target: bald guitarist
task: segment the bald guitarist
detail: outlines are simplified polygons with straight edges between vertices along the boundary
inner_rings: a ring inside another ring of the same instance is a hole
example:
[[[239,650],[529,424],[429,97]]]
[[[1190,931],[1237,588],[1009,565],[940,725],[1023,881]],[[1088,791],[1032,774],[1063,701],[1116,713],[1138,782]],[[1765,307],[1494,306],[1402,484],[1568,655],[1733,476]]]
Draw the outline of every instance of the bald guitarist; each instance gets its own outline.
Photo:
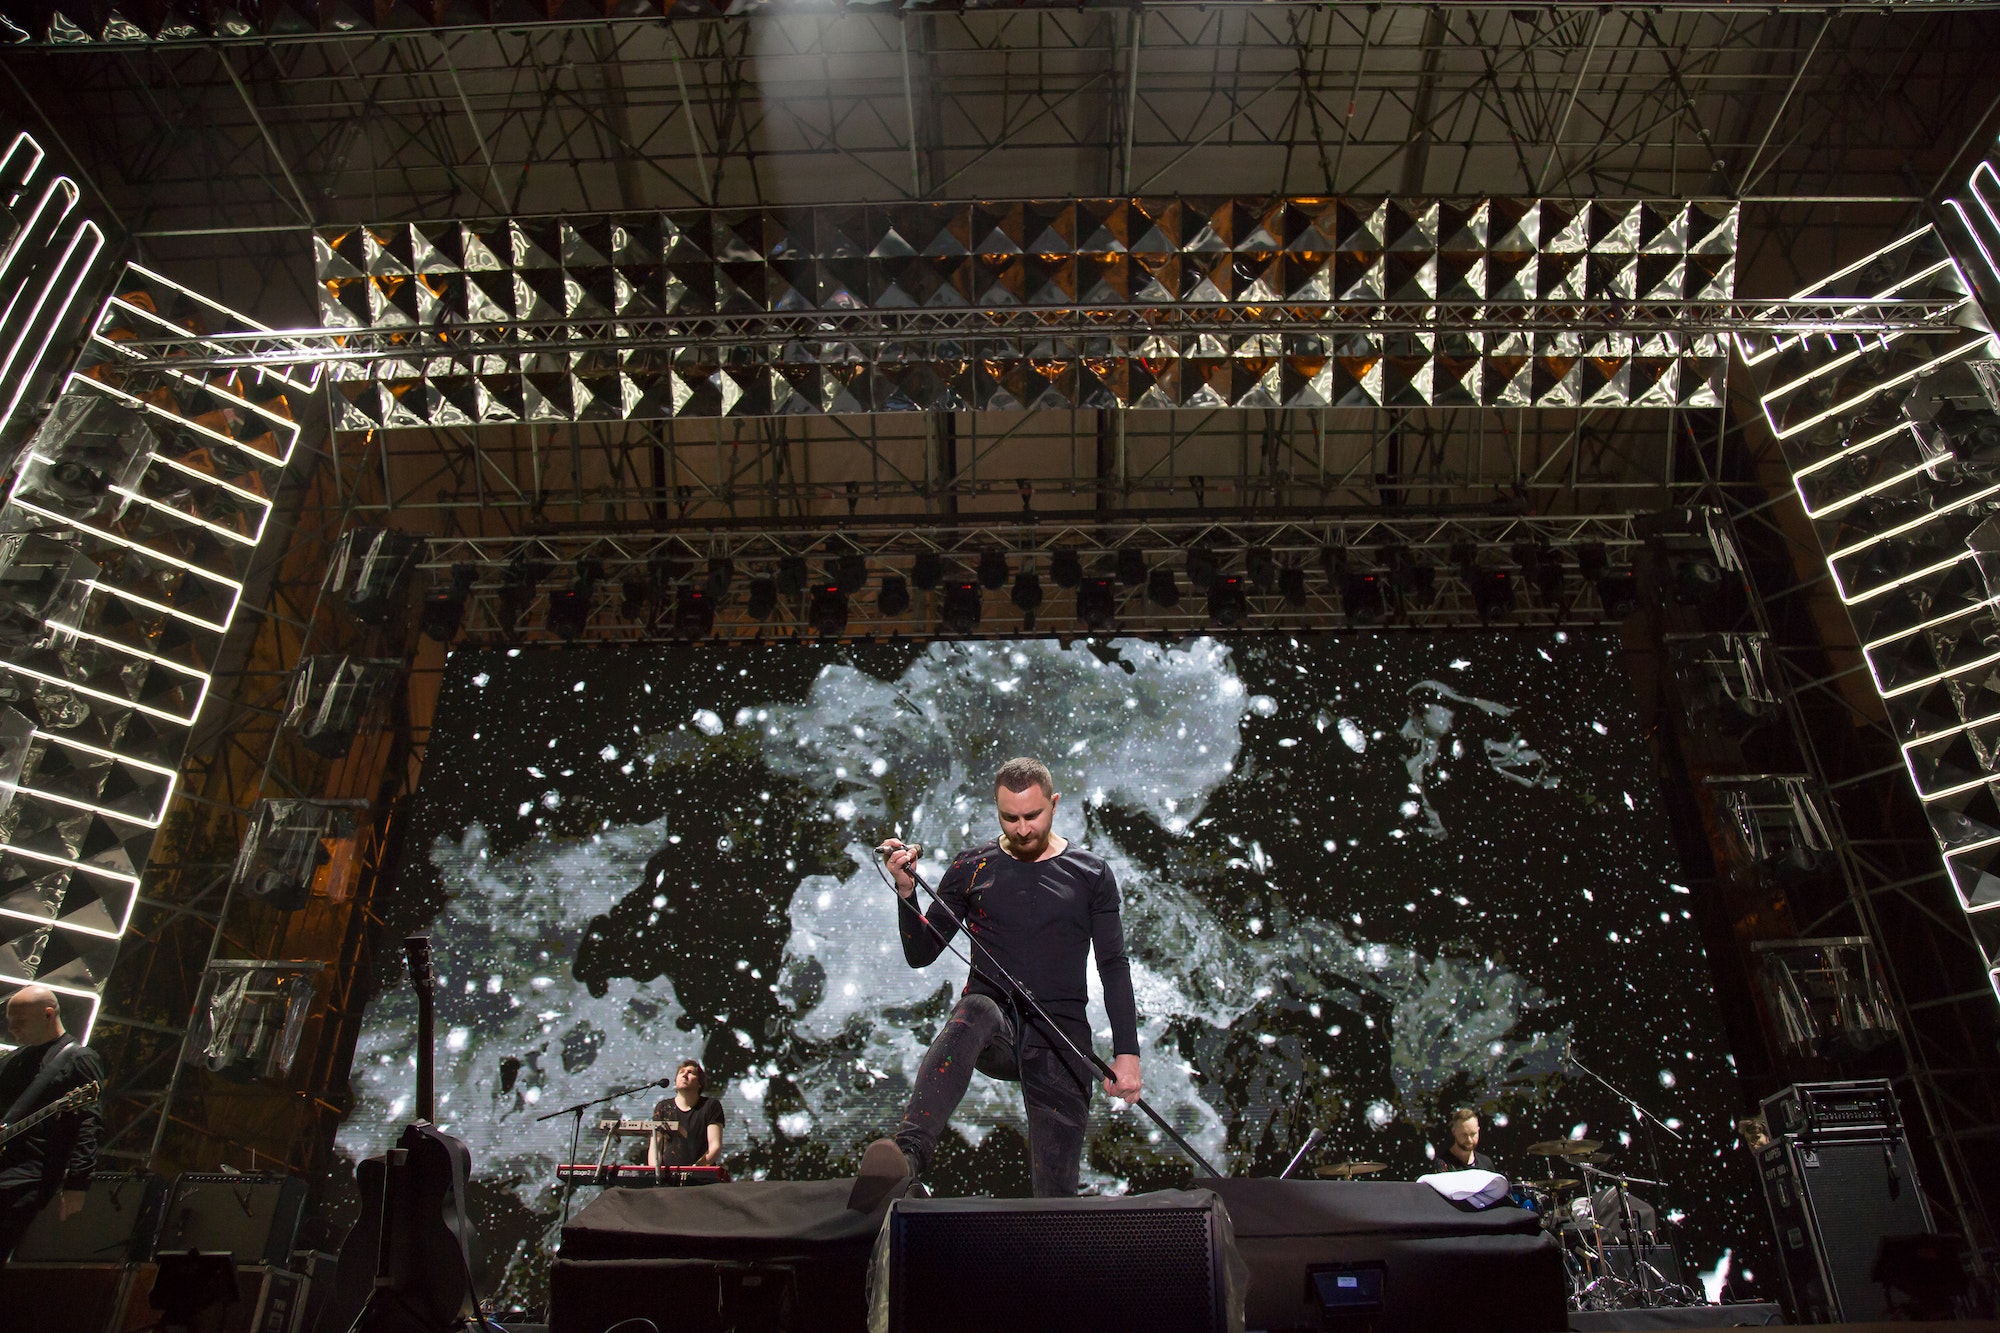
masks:
[[[52,1198],[58,1198],[56,1218],[65,1222],[82,1208],[95,1164],[101,1121],[95,1095],[105,1076],[100,1057],[65,1031],[52,990],[32,984],[14,992],[5,1006],[9,1038],[15,1049],[0,1062],[0,1161],[0,1267],[4,1265],[22,1234]]]

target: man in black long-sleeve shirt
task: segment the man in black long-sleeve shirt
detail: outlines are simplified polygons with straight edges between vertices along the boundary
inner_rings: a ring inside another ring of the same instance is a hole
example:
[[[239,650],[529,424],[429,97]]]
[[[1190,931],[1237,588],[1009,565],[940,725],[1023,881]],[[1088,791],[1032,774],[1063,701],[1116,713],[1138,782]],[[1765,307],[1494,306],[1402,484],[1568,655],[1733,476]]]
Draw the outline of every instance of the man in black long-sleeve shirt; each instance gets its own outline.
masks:
[[[61,1196],[56,1215],[64,1221],[81,1209],[95,1164],[100,1118],[95,1102],[82,1111],[51,1117],[0,1146],[0,1267],[4,1265],[23,1232],[52,1197]],[[75,1088],[104,1079],[100,1057],[64,1030],[53,991],[32,984],[16,991],[7,1002],[7,1027],[16,1049],[0,1063],[0,1123],[14,1124]]]
[[[1057,1037],[1043,1031],[1010,992],[1001,969],[1035,997],[1078,1052],[1090,1050],[1085,959],[1094,951],[1112,1031],[1114,1079],[1102,1081],[1107,1094],[1130,1102],[1142,1093],[1135,1003],[1123,941],[1118,888],[1106,863],[1051,832],[1059,797],[1047,768],[1035,759],[1013,759],[1000,768],[994,792],[1003,836],[958,855],[938,884],[930,913],[919,915],[910,868],[921,850],[892,839],[882,846],[899,895],[898,918],[906,961],[921,968],[937,958],[961,921],[974,940],[968,983],[926,1055],[897,1135],[869,1145],[851,1203],[869,1209],[927,1166],[939,1137],[970,1084],[973,1070],[1022,1083],[1028,1118],[1031,1176],[1037,1197],[1069,1197],[1077,1191],[1093,1070]]]

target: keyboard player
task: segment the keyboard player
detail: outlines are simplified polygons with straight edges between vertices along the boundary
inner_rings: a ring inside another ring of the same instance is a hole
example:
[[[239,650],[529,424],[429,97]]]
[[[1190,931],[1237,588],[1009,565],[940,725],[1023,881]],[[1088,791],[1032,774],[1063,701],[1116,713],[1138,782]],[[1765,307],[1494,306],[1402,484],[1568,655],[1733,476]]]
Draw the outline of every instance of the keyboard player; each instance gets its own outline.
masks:
[[[647,1166],[712,1166],[719,1162],[722,1149],[723,1112],[719,1099],[705,1095],[705,1073],[694,1059],[682,1059],[676,1070],[674,1095],[657,1103],[652,1118],[661,1125],[648,1138]]]

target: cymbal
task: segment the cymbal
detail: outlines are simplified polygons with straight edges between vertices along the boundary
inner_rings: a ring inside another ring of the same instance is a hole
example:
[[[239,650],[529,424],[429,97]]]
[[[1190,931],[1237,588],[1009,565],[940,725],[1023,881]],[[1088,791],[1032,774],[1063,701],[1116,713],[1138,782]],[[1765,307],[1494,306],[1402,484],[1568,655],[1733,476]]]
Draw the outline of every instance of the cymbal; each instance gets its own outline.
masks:
[[[1530,1155],[1569,1157],[1582,1157],[1598,1151],[1602,1146],[1601,1142],[1587,1139],[1566,1139],[1543,1141],[1529,1145],[1524,1151]]]
[[[1613,1161],[1613,1154],[1606,1152],[1595,1152],[1583,1156],[1578,1160],[1596,1165],[1607,1163]]]
[[[1572,1178],[1560,1178],[1550,1177],[1518,1180],[1514,1184],[1548,1190],[1555,1190],[1573,1187],[1579,1184],[1579,1180]]]
[[[1313,1167],[1313,1174],[1323,1177],[1334,1177],[1348,1179],[1362,1175],[1378,1173],[1386,1169],[1386,1163],[1352,1161],[1339,1164]]]

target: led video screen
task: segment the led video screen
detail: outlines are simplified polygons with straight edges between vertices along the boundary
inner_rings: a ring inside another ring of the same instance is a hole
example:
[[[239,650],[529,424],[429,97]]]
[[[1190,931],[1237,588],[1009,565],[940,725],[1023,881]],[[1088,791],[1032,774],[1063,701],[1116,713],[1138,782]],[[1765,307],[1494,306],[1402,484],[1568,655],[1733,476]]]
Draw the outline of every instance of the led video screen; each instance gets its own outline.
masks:
[[[1055,829],[1106,859],[1120,883],[1149,1102],[1229,1174],[1277,1174],[1315,1126],[1327,1135],[1306,1166],[1377,1160],[1391,1179],[1423,1174],[1453,1106],[1483,1109],[1483,1149],[1514,1179],[1552,1174],[1529,1142],[1589,1136],[1650,1188],[1691,1273],[1761,1233],[1749,1160],[1732,1140],[1739,1095],[1618,645],[1605,634],[1554,633],[883,643],[460,651],[448,666],[388,924],[435,937],[440,1122],[471,1145],[480,1225],[505,1303],[538,1301],[575,1122],[538,1115],[670,1075],[683,1055],[700,1059],[725,1110],[725,1164],[740,1178],[814,1178],[849,1173],[862,1145],[894,1128],[918,1065],[966,973],[950,954],[920,972],[903,961],[891,895],[869,851],[890,834],[923,844],[933,882],[953,849],[993,837],[992,772],[1016,753],[1045,759],[1062,794]],[[353,1067],[354,1110],[338,1142],[349,1159],[380,1150],[411,1112],[414,996],[395,979],[372,1001]],[[926,1180],[936,1193],[1028,1193],[1020,1089],[977,1077]],[[1114,1193],[1188,1184],[1192,1169],[1150,1122],[1097,1096],[1085,1152],[1085,1188]],[[1567,1052],[1667,1121],[1649,1137],[1604,1083],[1564,1067]],[[647,1088],[611,1108],[641,1118],[664,1093]],[[580,1157],[597,1157],[599,1108],[584,1115]],[[1110,1055],[1094,969],[1092,1021]]]

